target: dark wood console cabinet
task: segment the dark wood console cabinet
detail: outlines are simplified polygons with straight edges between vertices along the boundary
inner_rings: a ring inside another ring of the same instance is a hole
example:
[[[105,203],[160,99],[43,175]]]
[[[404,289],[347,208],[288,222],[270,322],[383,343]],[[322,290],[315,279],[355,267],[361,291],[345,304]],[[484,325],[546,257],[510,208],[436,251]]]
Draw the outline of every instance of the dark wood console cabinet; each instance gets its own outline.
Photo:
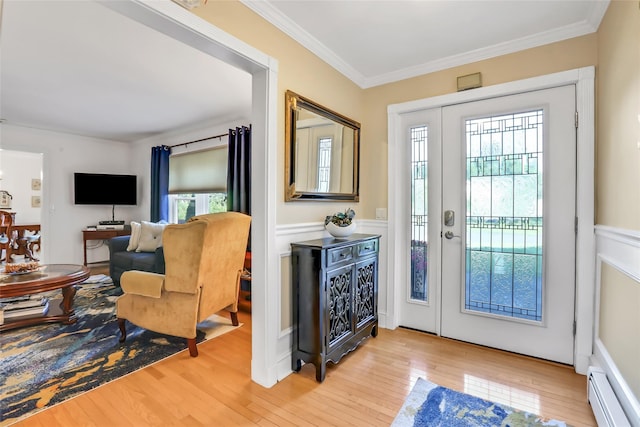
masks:
[[[378,263],[379,235],[355,234],[344,240],[329,238],[292,243],[292,276],[293,334],[292,369],[296,372],[300,370],[303,362],[315,364],[317,381],[322,382],[325,378],[327,362],[338,363],[343,356],[354,349],[366,338],[377,335],[378,327],[377,301],[378,291]]]

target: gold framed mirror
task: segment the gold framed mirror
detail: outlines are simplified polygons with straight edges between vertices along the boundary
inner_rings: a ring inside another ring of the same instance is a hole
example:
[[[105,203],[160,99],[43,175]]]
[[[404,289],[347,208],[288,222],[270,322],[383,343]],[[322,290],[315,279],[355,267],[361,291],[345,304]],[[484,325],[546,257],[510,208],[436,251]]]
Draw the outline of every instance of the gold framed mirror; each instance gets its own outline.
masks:
[[[360,123],[341,115],[291,91],[285,91],[285,201],[308,200],[359,201],[359,157]]]

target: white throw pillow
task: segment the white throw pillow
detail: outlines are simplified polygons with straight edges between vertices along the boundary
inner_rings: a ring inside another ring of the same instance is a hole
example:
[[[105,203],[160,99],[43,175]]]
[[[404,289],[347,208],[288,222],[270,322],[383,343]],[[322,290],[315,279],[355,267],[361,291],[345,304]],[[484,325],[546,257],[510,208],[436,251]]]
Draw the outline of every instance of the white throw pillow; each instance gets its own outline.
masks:
[[[138,222],[131,221],[130,225],[131,227],[131,233],[129,243],[126,249],[128,251],[135,251],[138,247],[141,230],[141,224]]]
[[[145,221],[141,221],[141,230],[138,245],[136,252],[154,252],[158,247],[162,246],[162,234],[167,224],[165,223],[154,223]]]

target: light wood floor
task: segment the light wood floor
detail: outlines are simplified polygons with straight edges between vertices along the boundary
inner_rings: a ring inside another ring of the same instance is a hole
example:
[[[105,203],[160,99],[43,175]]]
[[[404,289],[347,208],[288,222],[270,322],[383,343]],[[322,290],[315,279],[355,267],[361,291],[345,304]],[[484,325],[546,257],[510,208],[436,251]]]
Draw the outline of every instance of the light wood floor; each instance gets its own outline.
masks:
[[[393,331],[381,329],[377,338],[370,338],[337,365],[329,364],[326,380],[322,384],[316,383],[314,365],[305,365],[299,373],[291,375],[268,390],[250,381],[251,328],[250,303],[243,300],[239,318],[244,325],[235,331],[199,345],[199,357],[191,358],[186,350],[160,362],[41,412],[17,424],[21,426],[137,426],[160,425],[202,426],[258,425],[269,426],[389,426],[419,376],[438,384],[549,417],[563,420],[574,426],[592,426],[596,424],[586,398],[586,378],[573,372],[572,368],[402,329]]]

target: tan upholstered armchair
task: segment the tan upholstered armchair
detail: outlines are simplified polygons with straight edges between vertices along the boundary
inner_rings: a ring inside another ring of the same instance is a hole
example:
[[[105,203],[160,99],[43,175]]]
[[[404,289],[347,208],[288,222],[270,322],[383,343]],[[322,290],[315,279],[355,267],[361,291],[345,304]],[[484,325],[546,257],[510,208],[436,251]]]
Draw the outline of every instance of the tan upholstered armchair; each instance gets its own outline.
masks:
[[[191,356],[197,356],[196,337],[196,324],[222,309],[228,310],[231,314],[232,324],[238,325],[237,311],[240,280],[244,262],[251,217],[240,213],[228,212],[196,216],[186,223],[168,225],[162,233],[166,270],[164,275],[139,271],[126,271],[121,278],[122,295],[116,300],[116,312],[121,333],[121,343],[126,339],[125,319],[141,327],[161,333],[186,338]]]

